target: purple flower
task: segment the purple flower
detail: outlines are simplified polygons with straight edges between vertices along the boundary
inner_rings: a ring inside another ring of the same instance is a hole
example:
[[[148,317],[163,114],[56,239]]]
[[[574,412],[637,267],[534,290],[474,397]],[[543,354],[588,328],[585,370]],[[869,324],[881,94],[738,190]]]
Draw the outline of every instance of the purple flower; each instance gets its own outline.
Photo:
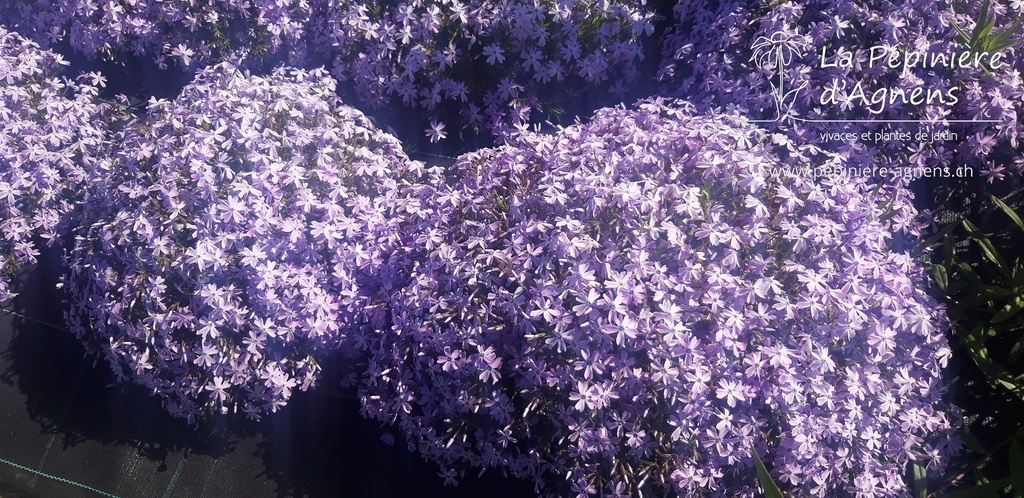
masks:
[[[501,47],[495,43],[493,43],[483,48],[482,56],[486,58],[487,63],[491,65],[504,62],[505,58]]]
[[[429,127],[425,133],[432,143],[437,142],[443,139],[447,136],[446,132],[444,131],[445,125],[436,121],[431,121],[430,129]]]
[[[903,181],[929,168],[929,178],[957,178],[955,165],[989,171],[1010,166],[1021,152],[1019,117],[1022,111],[1024,62],[1009,49],[998,53],[998,63],[972,62],[965,67],[951,67],[948,61],[966,52],[953,24],[972,31],[981,3],[936,6],[923,0],[902,0],[887,2],[831,2],[810,0],[766,6],[749,0],[678,2],[674,8],[675,22],[662,41],[661,95],[684,97],[702,109],[731,109],[762,122],[777,134],[787,155],[813,159],[815,163],[859,167],[906,165],[914,175],[882,178],[882,182]],[[902,122],[896,131],[925,132],[928,140],[859,140],[852,146],[822,137],[894,132],[893,120]],[[1014,21],[1005,8],[993,3],[994,22],[1009,26]],[[992,183],[1000,176],[990,172],[986,177]]]
[[[150,55],[161,67],[167,67],[167,58],[172,58],[184,67],[192,66],[199,61],[206,63],[226,57],[255,62],[269,54],[282,56],[294,63],[304,62],[306,48],[304,43],[310,23],[313,6],[318,2],[269,0],[254,0],[247,2],[220,0],[198,3],[130,1],[126,2],[98,2],[91,0],[74,0],[62,2],[38,2],[30,0],[12,0],[0,4],[0,24],[33,38],[38,43],[48,46],[66,38],[73,49],[89,57],[99,56],[110,59],[120,54]]]

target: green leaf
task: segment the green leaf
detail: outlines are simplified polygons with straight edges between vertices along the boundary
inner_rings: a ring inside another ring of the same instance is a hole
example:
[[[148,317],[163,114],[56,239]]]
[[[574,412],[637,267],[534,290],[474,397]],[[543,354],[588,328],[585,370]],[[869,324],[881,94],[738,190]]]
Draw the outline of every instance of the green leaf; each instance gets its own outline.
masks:
[[[963,273],[965,277],[969,280],[972,285],[978,286],[987,285],[982,282],[980,278],[971,266],[964,262],[959,262],[957,265]]]
[[[1008,359],[1008,365],[1015,365],[1019,361],[1021,357],[1024,352],[1024,334],[1022,334],[1011,348]]]
[[[947,233],[943,238],[943,252],[944,260],[947,264],[951,264],[954,262],[955,254],[955,243],[952,236]],[[950,225],[948,228],[954,227],[956,225]]]
[[[1019,377],[1014,377],[1009,380],[1003,379],[999,379],[997,382],[998,385],[1002,385],[1004,387],[1016,396],[1024,398],[1024,387],[1021,385]]]
[[[1018,287],[1024,287],[1024,260],[1018,260],[1014,266],[1012,272],[1012,277],[1011,281],[1013,286]]]
[[[975,225],[968,220],[963,220],[963,225],[968,231],[971,237],[981,248],[983,253],[990,261],[994,263],[1003,275],[1009,280],[1011,277],[1010,268],[991,242]]]
[[[1024,221],[1002,200],[995,196],[990,194],[991,199],[1014,223],[1024,233]],[[1018,25],[1021,23],[1018,20]]]
[[[974,286],[974,290],[977,295],[988,298],[1001,297],[1005,297],[1013,295],[1013,291],[1012,290],[993,285],[981,283]]]
[[[989,20],[988,13],[990,4],[990,0],[984,0],[980,11],[979,16],[972,34],[972,41],[976,42],[984,38],[985,35],[991,28],[994,24],[994,20]]]
[[[953,230],[957,228],[959,225],[955,223],[951,223],[946,225],[940,230],[927,239],[921,243],[921,247],[930,247],[937,243]]]
[[[928,494],[927,487],[927,476],[926,469],[915,461],[912,465],[914,482],[914,490],[916,498],[927,498]]]
[[[932,271],[935,278],[937,284],[941,290],[946,291],[948,284],[948,275],[945,266],[941,265],[935,265],[932,267]]]
[[[969,287],[969,283],[962,281],[955,281],[950,283],[946,294],[953,295],[957,295],[961,291]]]
[[[985,454],[987,450],[981,441],[969,431],[965,430],[960,430],[960,437],[970,450],[979,454]]]
[[[979,51],[985,51],[986,46],[986,42],[988,42],[990,33],[994,25],[994,20],[992,20],[982,26],[980,22],[976,26],[976,31],[978,26],[981,26],[981,29],[975,41],[974,40],[975,46],[972,48],[983,48]]]
[[[998,52],[1014,46],[1024,41],[1024,39],[1010,39],[1010,32],[1006,32],[1000,34],[997,38],[993,39],[990,46],[987,51],[991,53]]]
[[[1018,44],[1024,40],[1012,38],[1013,34],[1018,30],[1021,24],[1021,18],[1014,22],[1009,28],[999,31],[994,31],[996,19],[989,16],[990,2],[986,0],[982,5],[974,26],[970,35],[954,22],[953,26],[957,33],[957,38],[969,50],[975,53],[987,52],[991,53],[1000,51]],[[988,68],[984,69],[988,74]]]
[[[949,493],[942,494],[937,498],[999,498],[999,492],[1007,486],[1011,484],[1013,478],[1007,477],[961,490]]]
[[[983,1],[979,15],[978,23],[985,23],[988,19],[988,13],[990,5],[990,0],[983,0]]]
[[[1024,307],[1024,293],[1020,293],[1018,289],[1018,294],[1012,299],[998,312],[992,318],[991,323],[1000,323],[1010,318],[1020,312]]]
[[[971,358],[986,377],[991,384],[997,386],[1002,386],[1018,397],[1024,398],[1024,384],[1001,365],[993,360],[985,344],[985,338],[996,333],[994,329],[988,328],[984,324],[980,324],[968,331],[963,327],[956,327],[957,332]]]
[[[955,21],[951,23],[957,32],[961,39],[962,43],[970,48],[971,42],[971,37],[966,34]]]
[[[1012,496],[1015,498],[1024,498],[1024,452],[1019,439],[1015,439],[1010,443],[1008,460],[1009,466],[1009,473],[1014,479],[1012,486]]]
[[[755,448],[752,446],[752,453],[760,484],[763,490],[766,498],[785,498],[778,486],[772,478],[764,465]]]
[[[1024,40],[1011,38],[1014,33],[1020,28],[1022,19],[1017,19],[1009,28],[1000,32],[992,37],[991,38],[991,48],[990,52],[994,52],[999,51],[1017,44]]]

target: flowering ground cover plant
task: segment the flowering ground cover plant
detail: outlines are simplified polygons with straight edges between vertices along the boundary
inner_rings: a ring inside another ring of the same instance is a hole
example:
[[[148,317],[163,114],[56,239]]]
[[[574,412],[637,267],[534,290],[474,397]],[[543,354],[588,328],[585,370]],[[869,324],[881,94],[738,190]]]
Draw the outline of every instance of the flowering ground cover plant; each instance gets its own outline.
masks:
[[[65,64],[63,58],[12,32],[0,28],[0,232],[0,303],[14,296],[9,279],[24,266],[34,264],[39,253],[35,238],[50,242],[66,229],[76,201],[79,187],[95,154],[105,143],[107,122],[114,119],[112,108],[95,99],[104,80],[99,74],[87,74],[75,80],[61,74]]]
[[[1018,1],[1009,6],[984,2],[935,2],[915,0],[764,2],[745,1],[712,2],[682,0],[675,5],[677,24],[662,42],[664,57],[661,76],[670,94],[685,96],[703,108],[731,109],[751,117],[771,121],[764,125],[787,134],[794,154],[814,157],[819,163],[838,156],[841,161],[903,169],[966,165],[995,180],[1013,171],[1022,173],[1019,138],[1024,130],[1019,120],[1024,85],[1021,78],[1024,62],[1019,56],[1014,20],[1024,13]],[[861,131],[881,132],[896,130],[956,133],[927,140],[861,140]],[[970,40],[976,26],[992,24],[989,41]],[[935,125],[911,125],[901,120],[935,120]],[[827,134],[841,134],[852,132],[859,138],[829,139]],[[1006,32],[1006,37],[995,41],[995,35]]]
[[[896,240],[917,231],[908,193],[900,188],[878,189],[861,181],[815,181],[780,167],[764,144],[768,135],[733,116],[696,114],[688,103],[653,100],[632,109],[603,109],[585,123],[549,135],[523,134],[514,145],[467,154],[454,167],[455,184],[424,195],[433,208],[408,220],[417,228],[393,263],[413,270],[407,286],[390,296],[390,328],[356,339],[372,355],[359,392],[367,415],[398,424],[414,448],[442,465],[442,476],[454,482],[465,465],[500,469],[532,480],[557,496],[756,495],[751,447],[763,456],[774,476],[797,495],[901,496],[909,491],[903,477],[909,461],[938,472],[958,444],[952,434],[956,420],[944,411],[942,369],[949,356],[942,310],[925,292],[926,277],[910,255],[890,249]]]
[[[977,485],[963,493],[1007,493],[1007,485],[1017,494],[1024,486],[1024,463],[1018,435],[1021,376],[1017,370],[1022,348],[1022,321],[1013,317],[1023,303],[1012,256],[1023,241],[1013,220],[1021,218],[1019,195],[1024,165],[1020,141],[1022,101],[1021,19],[1024,7],[1020,2],[927,2],[897,0],[858,2],[726,2],[680,1],[675,9],[679,24],[663,43],[665,59],[662,75],[669,88],[705,106],[727,108],[770,122],[761,124],[779,133],[787,153],[847,167],[879,165],[909,173],[914,168],[971,168],[975,178],[923,180],[915,186],[929,195],[917,203],[941,214],[930,235],[942,252],[932,255],[932,268],[950,308],[955,363],[949,376],[957,376],[958,396],[968,412],[985,414],[965,425],[962,435],[976,457],[931,488],[942,490],[972,482]],[[956,134],[928,140],[862,140],[859,133],[892,130],[950,131]],[[935,120],[937,124],[856,123],[852,120]],[[827,136],[849,132],[858,138],[831,139]],[[914,90],[925,103],[913,103]],[[842,122],[810,122],[806,120],[837,120]]]
[[[337,79],[348,82],[362,101],[374,109],[391,103],[400,107],[426,110],[432,121],[426,133],[433,142],[466,127],[500,131],[537,121],[538,113],[547,113],[583,96],[600,99],[600,94],[624,95],[637,74],[644,38],[653,32],[652,15],[643,2],[599,2],[456,0],[409,0],[400,2],[329,0],[317,4],[314,27],[316,48],[332,63],[331,72]],[[599,87],[601,92],[587,91]]]
[[[299,61],[304,57],[304,38],[311,6],[306,0],[255,0],[242,2],[234,0],[207,0],[186,2],[150,0],[119,0],[100,2],[89,0],[54,1],[40,0],[11,0],[0,3],[0,22],[46,45],[67,40],[73,49],[89,57],[115,58],[125,54],[151,56],[163,67],[175,63],[185,67],[200,66],[235,51],[247,56],[282,55],[286,60]]]
[[[408,161],[395,139],[375,129],[361,113],[340,103],[333,95],[334,81],[324,72],[281,69],[266,77],[249,76],[227,63],[203,70],[175,101],[150,101],[148,116],[129,124],[92,188],[87,211],[93,219],[76,232],[75,246],[68,255],[69,326],[93,353],[108,361],[118,378],[141,384],[165,398],[165,406],[174,415],[194,417],[207,409],[240,410],[253,417],[279,409],[296,389],[305,389],[316,384],[324,354],[346,348],[349,334],[363,326],[370,311],[366,288],[383,284],[369,279],[390,253],[394,232],[390,214],[401,208],[397,193],[419,166]]]
[[[959,411],[945,400],[944,368],[952,355],[972,357],[989,380],[1021,397],[1024,266],[1010,256],[1020,229],[1022,63],[1016,56],[1023,3],[967,5],[904,0],[770,2],[679,0],[670,19],[653,15],[672,4],[618,1],[422,0],[355,2],[343,0],[65,1],[13,0],[0,4],[0,299],[13,296],[12,277],[33,262],[41,242],[75,241],[65,254],[68,328],[124,382],[139,384],[160,397],[169,413],[197,422],[212,412],[239,412],[255,419],[279,410],[297,390],[315,388],[328,359],[343,358],[345,386],[356,385],[363,414],[399,428],[410,448],[440,465],[444,482],[455,483],[475,467],[531,480],[548,496],[753,496],[768,490],[757,462],[793,496],[902,496],[911,492],[907,478],[939,477],[958,448]],[[827,174],[844,168],[886,166],[895,171],[950,165],[969,165],[982,174],[937,212],[955,218],[1000,179],[987,210],[931,238],[944,257],[913,248],[925,229],[908,189],[910,177],[871,179]],[[133,117],[96,72],[63,79],[63,58],[38,44],[116,63],[149,56],[166,69],[175,64],[196,78],[172,101],[153,98]],[[660,42],[662,96],[599,111],[585,121],[544,134],[527,131],[559,112],[626,96]],[[493,133],[504,146],[462,154],[450,168],[428,168],[405,155],[425,139],[462,151],[479,139],[473,132]],[[931,120],[919,128],[956,133],[928,140],[863,139],[859,133],[892,131],[892,120]],[[939,289],[947,293],[958,342],[946,343],[950,323],[920,265],[931,257]],[[401,144],[340,96],[398,128],[416,128],[416,137]],[[1009,468],[1024,468],[1024,438],[1004,441]],[[1024,484],[1010,475],[984,487]],[[991,477],[992,464],[973,467]]]
[[[47,45],[67,40],[75,50],[89,57],[116,58],[125,54],[153,57],[163,69],[174,63],[189,69],[226,59],[257,67],[266,56],[300,66],[306,63],[311,41],[319,57],[325,58],[336,78],[349,83],[362,102],[374,109],[386,104],[423,111],[431,120],[429,136],[434,142],[467,126],[486,131],[541,121],[537,113],[562,111],[570,101],[624,95],[637,75],[643,39],[653,33],[652,15],[642,2],[498,2],[487,0],[456,1],[356,2],[348,0],[329,0],[164,2],[144,0],[45,2],[33,0],[17,0],[0,5],[0,22]]]

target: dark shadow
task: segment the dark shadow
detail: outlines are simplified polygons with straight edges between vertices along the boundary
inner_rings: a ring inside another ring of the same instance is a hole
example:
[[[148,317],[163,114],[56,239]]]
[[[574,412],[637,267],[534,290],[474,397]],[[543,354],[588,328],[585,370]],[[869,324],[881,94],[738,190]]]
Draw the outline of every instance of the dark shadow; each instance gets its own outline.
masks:
[[[0,360],[8,368],[0,374],[0,382],[17,388],[24,396],[29,417],[38,424],[41,433],[58,433],[61,447],[68,449],[89,440],[99,441],[105,446],[131,446],[148,459],[164,462],[170,454],[184,450],[216,457],[231,450],[230,435],[222,427],[205,425],[190,427],[185,421],[173,418],[163,410],[158,399],[135,385],[117,385],[116,379],[103,361],[96,362],[70,332],[63,328],[63,294],[58,288],[61,267],[58,249],[51,248],[43,251],[38,265],[20,280],[18,297],[4,307],[17,313],[12,320],[8,348],[0,354]],[[255,427],[240,428],[243,434],[254,434]]]
[[[69,40],[65,40],[50,49],[61,54],[70,63],[63,73],[71,77],[75,77],[84,72],[99,72],[105,77],[106,83],[101,92],[101,98],[112,99],[117,95],[127,96],[132,104],[136,104],[143,110],[150,97],[161,99],[173,100],[194,77],[194,72],[177,66],[173,60],[168,59],[168,69],[160,69],[149,54],[139,55],[128,53],[119,53],[115,61],[99,57],[89,58],[71,49]]]
[[[475,497],[512,498],[536,496],[530,482],[501,475],[500,471],[493,469],[478,477],[479,469],[467,469],[458,486],[446,486],[438,473],[439,467],[407,449],[406,442],[395,430],[381,427],[381,423],[361,417],[354,389],[338,390],[336,379],[326,379],[319,390],[294,397],[287,407],[275,414],[268,416],[261,426],[263,437],[260,447],[269,477],[278,483],[278,495],[283,496],[342,496],[355,498],[402,497]],[[394,436],[395,445],[386,445],[381,438],[386,434]]]
[[[256,423],[234,414],[213,417],[191,425],[166,413],[157,399],[138,386],[119,384],[102,360],[96,364],[70,332],[63,329],[62,293],[57,287],[61,270],[59,249],[48,249],[40,256],[40,263],[17,283],[19,297],[5,306],[19,315],[0,323],[0,388],[9,387],[0,402],[0,413],[27,413],[27,420],[5,420],[5,427],[26,433],[19,448],[0,448],[0,456],[29,467],[45,461],[44,471],[124,496],[151,496],[173,491],[169,496],[208,496],[226,493],[249,496],[444,497],[534,497],[531,484],[490,471],[478,479],[476,470],[468,469],[460,487],[445,486],[436,466],[408,450],[400,436],[392,447],[380,440],[385,432],[377,422],[361,418],[354,391],[339,390],[341,365],[325,364],[325,375],[317,391],[297,392],[286,407]],[[64,488],[47,489],[41,479],[30,496],[66,496]]]

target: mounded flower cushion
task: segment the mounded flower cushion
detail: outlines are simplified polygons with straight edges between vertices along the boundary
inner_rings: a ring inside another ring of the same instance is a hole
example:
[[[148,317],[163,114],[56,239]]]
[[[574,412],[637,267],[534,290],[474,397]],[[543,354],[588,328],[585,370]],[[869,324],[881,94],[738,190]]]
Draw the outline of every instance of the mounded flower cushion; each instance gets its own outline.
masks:
[[[590,121],[549,134],[523,134],[516,144],[467,154],[456,163],[453,186],[439,184],[422,198],[433,207],[407,220],[416,229],[391,264],[410,270],[409,284],[390,295],[388,327],[360,332],[356,342],[372,356],[359,390],[366,414],[401,427],[413,447],[442,465],[442,476],[455,482],[466,465],[495,469],[532,479],[557,495],[651,496],[672,495],[752,496],[758,493],[751,452],[755,447],[778,481],[798,495],[900,496],[908,491],[903,475],[909,460],[939,469],[955,446],[951,418],[942,409],[942,369],[949,357],[942,308],[926,294],[927,280],[911,255],[891,249],[893,242],[914,230],[914,211],[904,189],[859,181],[801,176],[772,157],[765,133],[734,116],[696,114],[687,103],[653,100],[632,109],[601,109]]]
[[[191,418],[207,410],[242,410],[253,417],[279,409],[295,390],[315,385],[326,353],[347,349],[348,337],[379,312],[368,296],[394,281],[381,266],[399,239],[394,229],[405,204],[398,199],[421,165],[409,162],[395,138],[376,130],[360,112],[343,105],[333,95],[335,82],[323,72],[281,69],[266,77],[248,76],[226,63],[202,71],[175,101],[150,101],[148,116],[128,126],[93,189],[87,210],[93,219],[77,232],[75,245],[68,256],[69,325],[93,353],[108,361],[117,376],[154,390],[172,414]]]

